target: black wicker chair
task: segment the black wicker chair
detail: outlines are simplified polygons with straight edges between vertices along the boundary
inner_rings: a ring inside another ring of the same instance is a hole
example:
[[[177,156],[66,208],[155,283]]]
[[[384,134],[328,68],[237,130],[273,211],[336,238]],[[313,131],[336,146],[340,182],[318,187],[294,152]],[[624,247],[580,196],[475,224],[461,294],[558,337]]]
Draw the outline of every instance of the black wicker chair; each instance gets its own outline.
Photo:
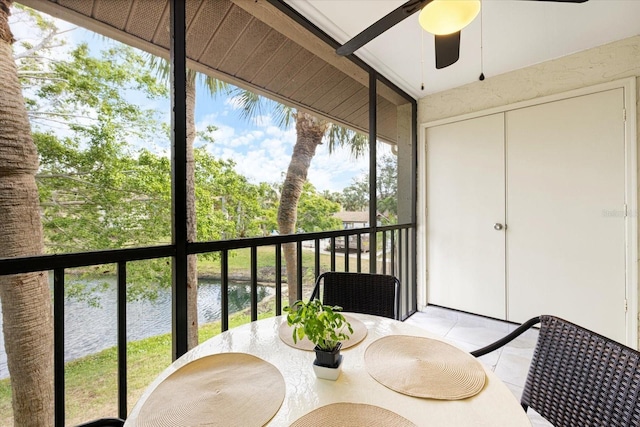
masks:
[[[310,299],[318,298],[325,304],[343,307],[343,311],[348,312],[371,314],[395,319],[399,319],[400,284],[398,279],[394,276],[377,274],[334,272],[327,272],[320,275],[317,280]]]
[[[102,418],[104,419],[99,419],[78,425],[75,427],[120,427],[124,426],[125,421],[119,418]]]
[[[529,320],[504,338],[471,354],[477,357],[501,347],[537,323],[541,324],[537,343],[520,403],[526,411],[529,406],[556,427],[621,427],[640,426],[640,352],[570,322],[553,316],[544,315]]]

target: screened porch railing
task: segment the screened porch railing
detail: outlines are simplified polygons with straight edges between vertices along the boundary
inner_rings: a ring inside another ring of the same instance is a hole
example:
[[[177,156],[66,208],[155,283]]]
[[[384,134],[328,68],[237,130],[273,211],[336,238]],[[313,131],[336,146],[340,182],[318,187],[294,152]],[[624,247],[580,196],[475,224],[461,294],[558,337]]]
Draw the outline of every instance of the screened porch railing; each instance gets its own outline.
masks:
[[[0,275],[45,271],[53,271],[55,419],[55,426],[65,426],[65,327],[64,323],[65,271],[72,268],[111,264],[117,264],[117,343],[118,365],[118,417],[127,418],[127,262],[176,256],[175,245],[161,246],[53,255],[0,259]],[[364,228],[325,232],[238,239],[232,240],[188,243],[187,250],[188,254],[219,253],[221,272],[221,332],[229,328],[229,303],[228,299],[229,271],[229,251],[248,248],[251,252],[249,269],[250,273],[250,314],[252,322],[258,318],[258,296],[257,247],[273,246],[275,263],[275,315],[282,314],[282,294],[283,274],[282,245],[289,243],[297,244],[297,271],[296,298],[303,298],[302,250],[303,242],[313,241],[314,260],[313,264],[314,278],[321,274],[321,241],[329,239],[330,270],[362,272],[363,236],[369,237],[375,229]],[[416,311],[415,258],[415,228],[411,225],[396,225],[375,228],[378,249],[372,247],[368,257],[377,259],[374,265],[381,265],[375,272],[397,276],[401,283],[401,297],[400,318],[404,319]],[[348,242],[342,266],[336,252],[336,238]],[[355,271],[351,265],[349,251],[355,250]]]

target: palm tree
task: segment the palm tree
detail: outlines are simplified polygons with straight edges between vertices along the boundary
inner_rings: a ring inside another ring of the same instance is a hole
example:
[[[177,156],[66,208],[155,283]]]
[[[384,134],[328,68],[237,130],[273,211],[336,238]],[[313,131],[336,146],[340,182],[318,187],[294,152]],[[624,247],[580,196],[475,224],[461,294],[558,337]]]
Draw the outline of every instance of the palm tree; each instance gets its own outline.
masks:
[[[330,152],[338,146],[349,145],[354,155],[359,156],[367,148],[368,140],[367,136],[318,118],[305,112],[271,101],[245,89],[233,88],[222,81],[196,72],[187,69],[187,203],[188,213],[187,217],[188,239],[193,242],[196,238],[195,199],[193,156],[193,143],[196,135],[194,111],[195,107],[195,90],[198,77],[202,78],[204,84],[212,95],[216,96],[224,91],[229,95],[236,96],[240,103],[242,114],[248,120],[258,115],[266,108],[273,109],[279,125],[287,127],[295,121],[297,138],[281,193],[278,211],[278,230],[280,234],[292,234],[296,233],[297,208],[310,165],[318,145],[322,144],[323,138],[327,137]],[[191,255],[189,263],[189,320],[190,330],[189,347],[193,341],[197,345],[197,277],[195,257]],[[294,243],[283,245],[288,286],[289,302],[291,306],[296,300],[297,271],[296,267],[296,247]],[[161,58],[149,54],[149,64],[164,80],[169,78],[169,64]],[[192,340],[195,329],[195,341]]]
[[[186,143],[187,171],[187,181],[186,185],[187,201],[187,241],[192,242],[197,241],[197,225],[195,191],[195,173],[194,142],[196,135],[195,115],[196,93],[196,86],[198,78],[202,78],[205,86],[213,96],[227,87],[224,82],[188,69],[186,84],[186,101],[187,139]],[[198,288],[197,255],[188,255],[187,260],[187,319],[189,327],[187,344],[189,349],[195,347],[198,343],[197,288]],[[162,58],[149,54],[147,61],[151,69],[155,70],[166,83],[170,76],[170,64]]]
[[[338,146],[349,146],[353,155],[358,156],[362,154],[368,146],[368,136],[331,123],[324,119],[318,118],[308,113],[266,99],[249,91],[241,89],[237,89],[232,91],[237,97],[244,118],[250,119],[259,115],[266,108],[272,109],[279,126],[287,127],[295,120],[296,140],[281,193],[277,219],[280,234],[292,234],[296,233],[297,211],[298,203],[305,183],[310,165],[318,147],[326,136],[330,153]],[[296,265],[297,261],[296,246],[293,242],[283,245],[285,259],[289,305],[293,305],[296,299],[297,272]]]
[[[38,195],[35,177],[38,167],[38,158],[31,131],[11,46],[14,41],[8,22],[12,0],[0,0],[0,104],[0,216],[2,223],[0,230],[0,258],[37,255],[43,252],[43,238]],[[12,399],[15,425],[52,426],[54,413],[53,384],[53,331],[51,299],[47,275],[43,272],[5,276],[0,276],[0,298],[2,305],[4,336],[8,367],[11,375]]]

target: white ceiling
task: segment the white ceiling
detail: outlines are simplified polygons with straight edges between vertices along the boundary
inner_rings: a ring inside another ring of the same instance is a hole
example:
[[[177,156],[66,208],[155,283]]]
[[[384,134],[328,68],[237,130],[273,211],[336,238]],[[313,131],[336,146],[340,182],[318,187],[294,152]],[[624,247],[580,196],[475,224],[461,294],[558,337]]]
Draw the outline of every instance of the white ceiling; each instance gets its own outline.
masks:
[[[460,60],[448,68],[435,70],[433,36],[420,29],[417,12],[354,53],[379,71],[384,76],[411,95],[417,98],[476,81],[483,70],[486,78],[607,43],[640,34],[640,0],[591,0],[580,4],[517,0],[482,0],[481,14],[461,33]],[[291,6],[340,43],[345,42],[388,13],[403,4],[405,0],[286,0]],[[482,30],[482,56],[481,51],[481,26]]]

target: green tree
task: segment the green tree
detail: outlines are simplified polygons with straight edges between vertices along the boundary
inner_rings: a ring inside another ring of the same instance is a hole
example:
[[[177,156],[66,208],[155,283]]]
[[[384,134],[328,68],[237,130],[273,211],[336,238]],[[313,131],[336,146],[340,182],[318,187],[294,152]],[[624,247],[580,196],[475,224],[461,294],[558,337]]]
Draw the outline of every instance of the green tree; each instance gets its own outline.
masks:
[[[40,154],[40,169],[37,177],[40,193],[47,250],[54,253],[71,252],[153,244],[167,244],[170,240],[170,172],[167,161],[150,161],[149,154],[134,152],[128,140],[149,146],[160,137],[157,112],[127,101],[132,94],[152,100],[166,98],[167,90],[143,66],[145,62],[140,54],[132,48],[116,44],[101,52],[99,57],[92,57],[87,44],[81,44],[64,55],[69,59],[49,63],[37,60],[43,52],[34,51],[27,64],[42,64],[44,78],[34,80],[29,72],[22,80],[29,86],[28,106],[35,141]],[[157,260],[130,264],[128,273],[131,283],[140,284],[131,288],[131,297],[154,297],[159,286],[166,284],[168,273],[165,263]],[[75,295],[90,296],[93,289],[77,285],[69,287]],[[156,282],[157,286],[141,286]]]
[[[262,221],[263,235],[270,235],[277,231],[278,227],[277,220],[277,215],[281,190],[281,186],[276,183],[260,183],[260,203],[263,209],[263,216]]]
[[[168,200],[151,197],[144,186],[146,177],[135,169],[142,167],[131,157],[135,154],[128,141],[137,141],[142,144],[150,144],[161,135],[153,130],[160,128],[154,110],[144,109],[124,98],[128,91],[140,92],[152,98],[166,94],[166,89],[158,84],[140,67],[141,57],[132,49],[119,46],[102,52],[102,58],[90,57],[87,45],[80,45],[70,53],[71,61],[57,61],[50,70],[57,78],[45,82],[34,91],[29,108],[34,117],[34,137],[40,153],[41,167],[37,178],[42,192],[41,198],[51,250],[57,252],[116,248],[142,244],[166,243],[170,233],[170,211],[166,204]],[[68,127],[69,136],[59,137],[56,132],[46,126],[52,118]],[[143,228],[139,227],[139,218],[156,217]],[[130,175],[142,178],[140,188]],[[167,172],[166,183],[170,176]]]
[[[377,165],[377,183],[376,188],[377,196],[377,211],[385,218],[388,223],[395,223],[397,216],[397,161],[394,155],[384,155],[379,161]],[[362,176],[353,178],[352,183],[343,190],[342,199],[344,209],[348,211],[363,211],[368,210],[369,204],[369,174],[363,174]]]
[[[385,155],[379,161],[377,167],[377,209],[379,213],[383,215],[387,222],[392,223],[397,222],[397,211],[398,207],[397,196],[397,158],[392,155]]]
[[[359,177],[354,177],[351,184],[343,189],[342,199],[343,203],[343,208],[347,211],[363,211],[368,210],[369,198],[369,182],[368,173]]]
[[[130,175],[146,176],[135,169],[142,166],[136,163],[129,141],[147,145],[161,137],[158,114],[155,110],[143,108],[128,100],[133,95],[152,100],[167,98],[167,88],[156,81],[154,76],[142,67],[145,63],[141,55],[131,47],[115,44],[102,51],[99,57],[92,57],[87,44],[81,44],[67,53],[48,50],[33,50],[18,63],[20,70],[28,69],[26,73],[21,74],[23,85],[29,87],[27,102],[35,141],[40,153],[40,170],[37,177],[40,189],[49,249],[53,253],[125,247],[137,244],[166,243],[170,230],[167,225],[170,218],[166,202],[149,196],[146,188],[136,186]],[[140,228],[138,218],[147,218],[156,215],[156,221]],[[45,61],[43,57],[53,55],[61,57],[69,56],[67,60]],[[38,65],[41,77],[35,80],[32,73],[38,71]],[[125,234],[121,230],[133,230]],[[156,224],[155,230],[149,229]]]
[[[57,149],[46,146],[42,151],[49,165],[63,159],[68,163],[58,169],[60,178],[53,178],[51,174],[45,181],[42,204],[46,213],[45,224],[51,244],[63,252],[70,252],[99,243],[106,247],[120,248],[145,242],[149,244],[166,244],[169,240],[171,186],[170,181],[170,162],[168,158],[143,149],[131,155],[125,150],[112,151],[109,162],[101,166],[105,170],[99,174],[80,174],[85,177],[80,181],[67,177],[78,175],[76,171],[86,163],[84,158],[91,156],[91,148],[84,150],[68,145],[59,148],[57,139],[51,138]],[[234,162],[216,159],[203,148],[195,149],[196,210],[199,219],[198,240],[216,240],[263,235],[265,226],[264,192],[269,186],[252,184],[234,170]],[[131,264],[128,273],[130,279],[129,294],[130,298],[154,298],[160,288],[168,286],[170,281],[165,263],[157,260]],[[93,289],[74,287],[75,294],[89,299]],[[118,185],[106,188],[101,183],[106,180],[118,181]],[[51,151],[55,161],[47,156]]]
[[[234,169],[235,165],[234,161],[216,159],[203,148],[195,149],[196,208],[198,219],[198,240],[207,241],[260,236],[264,234],[265,224],[265,210],[262,204],[265,192],[269,187],[263,184],[259,185],[250,184],[245,177],[238,174]]]
[[[303,191],[301,195],[298,207],[298,215],[297,222],[299,229],[305,232],[316,232],[330,230],[340,229],[342,225],[342,221],[332,215],[339,212],[340,208],[339,204],[328,199],[317,193],[312,183],[306,182],[303,187]]]
[[[156,83],[155,77],[146,71],[146,63],[134,49],[114,44],[99,57],[93,57],[87,45],[55,54],[50,50],[64,45],[55,36],[59,33],[54,24],[32,10],[24,9],[44,35],[43,42],[32,45],[23,42],[21,51],[14,58],[11,47],[13,40],[8,24],[10,0],[0,0],[0,68],[3,78],[0,87],[0,212],[4,222],[1,233],[5,243],[0,250],[1,257],[41,254],[43,243],[38,201],[42,199],[42,209],[48,246],[56,253],[169,242],[170,159],[147,150],[133,150],[130,140],[145,145],[152,142],[160,126],[152,110],[146,110],[127,101],[132,94],[158,99],[166,96],[166,85]],[[42,274],[0,276],[0,296],[3,306],[5,340],[13,390],[15,423],[19,425],[51,425],[53,416],[51,301],[46,277]],[[193,181],[198,183],[199,196],[193,191],[194,209],[203,217],[198,238],[215,239],[222,231],[230,237],[258,235],[273,227],[276,189],[268,184],[252,185],[234,172],[232,163],[216,161],[204,151],[193,150],[190,163],[203,165],[197,170],[193,167]],[[140,284],[167,284],[153,268],[142,268],[140,274],[148,275]],[[37,153],[29,129],[29,118],[40,153],[41,166],[38,171]],[[130,295],[145,295],[149,286],[130,288]],[[35,178],[36,170],[41,192],[38,196]],[[59,125],[60,133],[51,128],[51,123]],[[20,81],[28,96],[22,98]],[[187,95],[189,99],[195,102],[195,92]],[[196,126],[190,126],[190,142]]]
[[[39,211],[39,199],[35,176],[38,166],[37,150],[31,136],[29,121],[14,59],[12,46],[14,39],[8,22],[12,0],[0,0],[0,85],[0,216],[2,223],[0,230],[0,257],[12,257],[41,255],[43,247],[42,229]],[[53,384],[53,333],[51,299],[47,277],[43,272],[5,276],[0,276],[0,299],[2,306],[4,340],[7,357],[7,363],[11,378],[14,425],[52,426],[54,413]]]
[[[344,204],[343,203],[343,195],[339,192],[333,192],[329,190],[325,190],[321,192],[322,197],[333,202],[337,203],[340,205]]]
[[[334,124],[305,112],[266,99],[247,90],[236,89],[231,92],[237,99],[244,117],[250,119],[267,110],[272,111],[279,125],[285,127],[295,123],[296,135],[296,141],[281,192],[277,218],[279,234],[293,234],[297,232],[298,224],[298,206],[306,182],[309,168],[318,146],[326,139],[330,153],[338,146],[349,146],[354,155],[361,155],[368,147],[368,138],[364,135]],[[285,259],[288,289],[288,295],[290,306],[296,301],[297,276],[296,261],[296,247],[294,243],[282,245]]]
[[[227,83],[196,72],[187,68],[186,75],[186,154],[187,161],[186,169],[186,211],[186,228],[187,240],[192,242],[197,240],[197,226],[198,222],[196,206],[196,198],[194,142],[197,134],[195,121],[196,87],[199,80],[214,95],[227,88]],[[187,320],[189,325],[188,348],[192,348],[198,344],[197,288],[197,254],[187,256]],[[146,58],[147,67],[154,71],[163,81],[168,82],[170,75],[170,64],[163,58],[148,54]]]

